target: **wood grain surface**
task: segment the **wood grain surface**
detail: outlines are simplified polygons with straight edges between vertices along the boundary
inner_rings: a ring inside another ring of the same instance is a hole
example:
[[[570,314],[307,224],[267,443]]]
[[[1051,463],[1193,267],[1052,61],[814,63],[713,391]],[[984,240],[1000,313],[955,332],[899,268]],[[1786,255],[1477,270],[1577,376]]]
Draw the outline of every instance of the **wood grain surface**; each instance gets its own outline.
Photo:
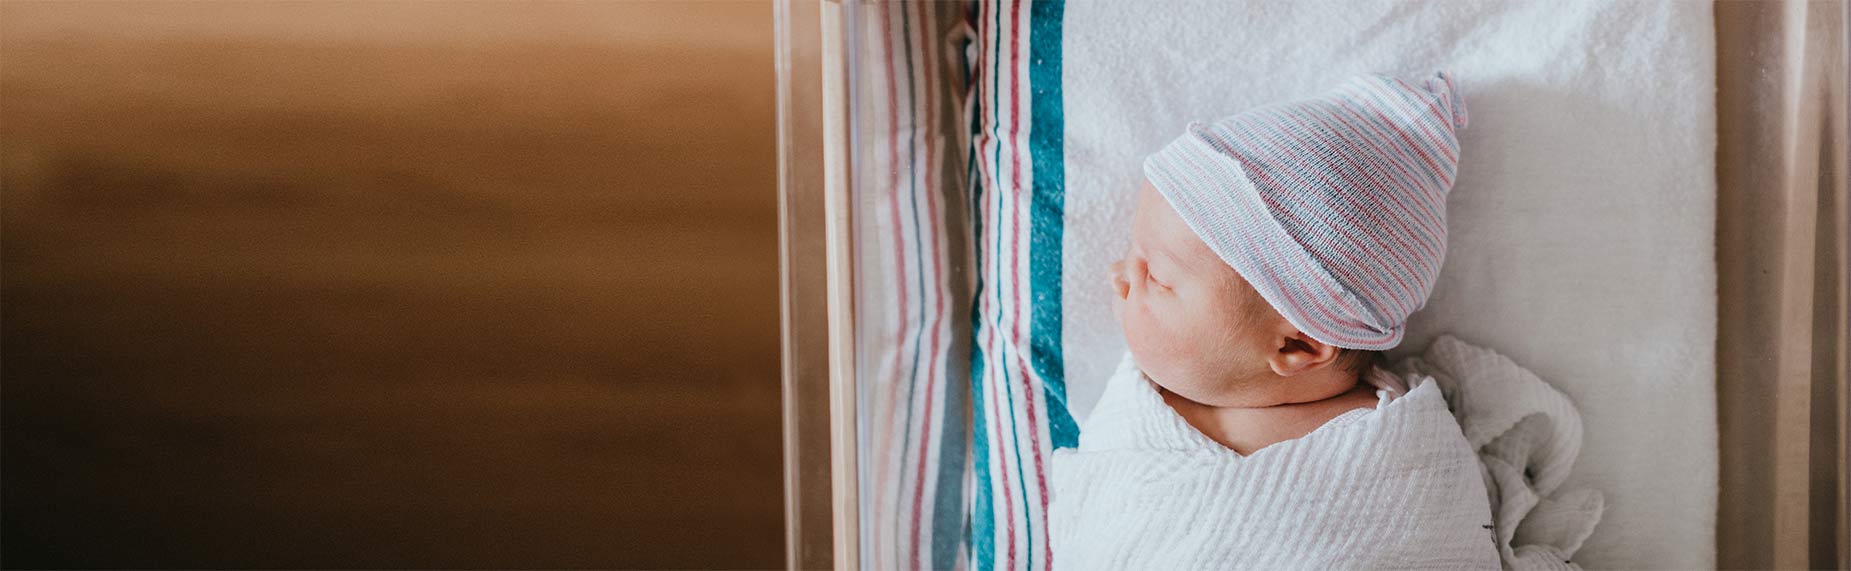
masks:
[[[781,565],[776,224],[771,6],[757,2],[6,2],[0,2],[0,393],[5,567],[433,567],[764,568]]]

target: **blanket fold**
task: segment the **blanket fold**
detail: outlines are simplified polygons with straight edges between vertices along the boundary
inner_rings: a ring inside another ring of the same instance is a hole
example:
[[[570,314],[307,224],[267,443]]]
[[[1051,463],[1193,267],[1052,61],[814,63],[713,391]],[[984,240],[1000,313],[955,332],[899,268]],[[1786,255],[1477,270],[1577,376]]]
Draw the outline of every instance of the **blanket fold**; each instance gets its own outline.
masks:
[[[1405,375],[1433,378],[1440,386],[1469,443],[1478,451],[1497,532],[1498,546],[1505,569],[1579,569],[1571,560],[1600,520],[1604,507],[1604,495],[1592,489],[1561,489],[1579,453],[1583,434],[1581,418],[1574,404],[1557,389],[1498,353],[1465,343],[1451,336],[1440,336],[1421,356],[1409,358],[1395,367]]]

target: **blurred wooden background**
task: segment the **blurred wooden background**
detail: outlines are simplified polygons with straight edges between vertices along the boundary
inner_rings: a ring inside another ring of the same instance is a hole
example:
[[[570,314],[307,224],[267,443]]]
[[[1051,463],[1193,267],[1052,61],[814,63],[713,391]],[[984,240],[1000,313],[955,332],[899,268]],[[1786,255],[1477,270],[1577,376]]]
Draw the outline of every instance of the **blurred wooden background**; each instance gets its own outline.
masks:
[[[782,564],[771,6],[758,2],[40,2],[0,1],[0,326],[5,567],[774,567]]]

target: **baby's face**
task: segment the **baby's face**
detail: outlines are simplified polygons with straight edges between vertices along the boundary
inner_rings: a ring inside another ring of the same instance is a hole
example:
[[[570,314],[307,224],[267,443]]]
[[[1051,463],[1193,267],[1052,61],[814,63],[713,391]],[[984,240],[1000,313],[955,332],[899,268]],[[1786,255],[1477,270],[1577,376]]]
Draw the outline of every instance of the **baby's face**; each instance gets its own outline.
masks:
[[[1276,329],[1290,326],[1254,289],[1204,243],[1147,181],[1141,191],[1133,223],[1131,243],[1124,258],[1110,265],[1110,280],[1117,294],[1115,306],[1126,340],[1137,363],[1154,382],[1187,399],[1214,406],[1234,406],[1234,394],[1268,372],[1266,357],[1276,349],[1268,344]]]

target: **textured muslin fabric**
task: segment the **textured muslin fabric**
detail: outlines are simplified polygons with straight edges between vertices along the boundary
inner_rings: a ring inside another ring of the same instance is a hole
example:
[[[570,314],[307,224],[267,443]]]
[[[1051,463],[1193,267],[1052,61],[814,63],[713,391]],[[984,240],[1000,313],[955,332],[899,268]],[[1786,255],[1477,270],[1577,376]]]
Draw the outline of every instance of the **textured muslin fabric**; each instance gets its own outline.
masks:
[[[1478,459],[1450,412],[1439,388],[1428,377],[1406,376],[1394,379],[1382,368],[1371,371],[1371,381],[1379,388],[1377,408],[1346,412],[1307,435],[1242,456],[1208,438],[1175,414],[1127,354],[1084,427],[1078,448],[1055,451],[1050,531],[1057,569],[1495,569],[1500,566],[1492,517]],[[1398,397],[1389,389],[1398,379],[1408,389]]]
[[[1454,131],[1467,125],[1467,114],[1450,77],[1443,70],[1417,83],[1384,75],[1360,75],[1316,97],[1258,107],[1211,123],[1192,122],[1184,134],[1145,160],[1146,177],[1208,246],[1239,273],[1290,322],[1314,339],[1341,347],[1376,350],[1392,348],[1400,342],[1407,317],[1424,305],[1442,264],[1446,247],[1445,197],[1454,182],[1460,151]]]
[[[1580,569],[1575,559],[1583,544],[1593,533],[1605,509],[1605,495],[1593,488],[1565,486],[1582,447],[1583,427],[1578,409],[1567,396],[1529,371],[1492,350],[1468,344],[1449,335],[1440,337],[1424,352],[1393,367],[1401,375],[1432,378],[1441,389],[1471,446],[1478,451],[1495,523],[1500,554],[1507,570]]]

